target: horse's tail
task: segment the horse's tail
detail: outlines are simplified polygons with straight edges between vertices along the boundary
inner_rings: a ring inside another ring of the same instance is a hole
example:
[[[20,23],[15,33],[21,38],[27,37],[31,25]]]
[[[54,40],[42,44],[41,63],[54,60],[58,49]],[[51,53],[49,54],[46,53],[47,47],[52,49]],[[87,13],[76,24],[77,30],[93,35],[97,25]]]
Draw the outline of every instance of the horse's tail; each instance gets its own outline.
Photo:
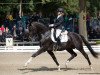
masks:
[[[98,53],[95,52],[92,48],[88,41],[81,35],[80,35],[84,43],[87,47],[91,53],[95,58],[98,58]]]

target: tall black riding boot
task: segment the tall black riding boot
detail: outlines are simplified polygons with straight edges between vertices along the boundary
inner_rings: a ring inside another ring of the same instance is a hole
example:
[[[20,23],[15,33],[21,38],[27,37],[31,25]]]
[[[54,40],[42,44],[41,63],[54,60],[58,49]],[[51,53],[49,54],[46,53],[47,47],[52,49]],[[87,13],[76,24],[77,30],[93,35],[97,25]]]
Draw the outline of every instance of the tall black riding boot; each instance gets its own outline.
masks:
[[[57,41],[57,45],[60,46],[61,44],[60,38],[58,36]]]
[[[60,38],[56,38],[57,43],[54,44],[54,49],[52,50],[56,51],[60,49],[61,43]]]
[[[59,36],[57,39],[57,50],[59,50],[61,46],[61,42]]]

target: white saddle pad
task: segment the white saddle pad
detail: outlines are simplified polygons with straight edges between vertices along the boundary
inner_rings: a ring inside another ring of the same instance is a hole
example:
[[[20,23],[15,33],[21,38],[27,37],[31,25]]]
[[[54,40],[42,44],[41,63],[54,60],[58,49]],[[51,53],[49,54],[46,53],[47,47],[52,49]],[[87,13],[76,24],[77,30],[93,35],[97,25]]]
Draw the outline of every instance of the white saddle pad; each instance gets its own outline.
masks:
[[[61,31],[62,30],[58,29],[56,31],[56,36],[57,38],[60,34],[60,38],[61,42],[67,42],[68,40],[68,35],[66,34],[68,34],[67,30],[61,33]],[[51,30],[51,38],[53,42],[57,42],[54,37],[53,35],[54,31],[53,27]]]

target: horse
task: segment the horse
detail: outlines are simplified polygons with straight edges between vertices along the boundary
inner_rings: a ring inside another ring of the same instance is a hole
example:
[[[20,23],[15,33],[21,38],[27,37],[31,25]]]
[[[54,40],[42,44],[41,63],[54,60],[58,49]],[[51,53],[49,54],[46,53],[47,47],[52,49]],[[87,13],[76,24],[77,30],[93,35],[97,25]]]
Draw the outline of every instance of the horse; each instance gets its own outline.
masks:
[[[32,22],[29,27],[29,33],[30,37],[32,37],[38,35],[40,48],[38,51],[34,53],[24,65],[24,66],[28,66],[26,65],[29,64],[32,60],[34,58],[42,53],[46,52],[47,50],[47,52],[52,58],[58,67],[58,70],[60,70],[60,66],[53,52],[54,51],[54,47],[55,43],[51,40],[51,35],[50,37],[51,33],[51,28],[47,27],[43,24],[38,22]],[[67,42],[60,43],[63,45],[59,46],[60,47],[56,50],[58,51],[62,51],[65,50],[69,52],[71,55],[71,57],[67,60],[65,64],[67,68],[67,64],[78,55],[74,52],[73,48],[74,50],[75,48],[80,51],[85,58],[87,60],[90,67],[92,70],[91,62],[86,52],[84,51],[83,46],[83,41],[84,43],[87,47],[93,56],[93,57],[98,58],[98,53],[95,52],[92,48],[88,41],[81,35],[73,32],[68,32],[67,36],[68,34],[68,38],[69,37]]]

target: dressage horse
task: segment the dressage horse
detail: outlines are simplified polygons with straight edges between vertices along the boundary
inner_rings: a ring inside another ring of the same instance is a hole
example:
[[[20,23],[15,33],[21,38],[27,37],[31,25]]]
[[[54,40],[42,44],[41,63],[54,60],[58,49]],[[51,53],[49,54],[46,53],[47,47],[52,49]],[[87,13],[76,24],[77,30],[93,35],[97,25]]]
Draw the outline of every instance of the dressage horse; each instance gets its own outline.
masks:
[[[47,27],[43,24],[38,22],[32,22],[30,26],[29,27],[29,31],[30,37],[32,37],[36,35],[38,35],[40,43],[40,49],[32,55],[29,59],[25,64],[24,66],[28,66],[26,65],[29,64],[32,60],[34,58],[42,53],[47,51],[47,52],[52,58],[58,67],[58,70],[60,70],[60,66],[53,52],[54,50],[53,51],[55,43],[52,41],[50,35],[51,35],[51,31],[50,31],[51,29]],[[93,50],[88,42],[83,36],[73,32],[68,32],[68,36],[69,38],[67,42],[60,43],[63,45],[59,46],[59,50],[58,48],[57,51],[61,51],[65,50],[69,52],[71,55],[71,56],[66,62],[66,68],[68,63],[69,62],[78,55],[73,51],[73,49],[77,48],[75,49],[79,50],[86,59],[87,60],[90,67],[90,69],[91,67],[92,69],[90,60],[89,58],[85,51],[84,52],[83,45],[83,41],[91,53],[95,58],[98,58],[98,54]]]

